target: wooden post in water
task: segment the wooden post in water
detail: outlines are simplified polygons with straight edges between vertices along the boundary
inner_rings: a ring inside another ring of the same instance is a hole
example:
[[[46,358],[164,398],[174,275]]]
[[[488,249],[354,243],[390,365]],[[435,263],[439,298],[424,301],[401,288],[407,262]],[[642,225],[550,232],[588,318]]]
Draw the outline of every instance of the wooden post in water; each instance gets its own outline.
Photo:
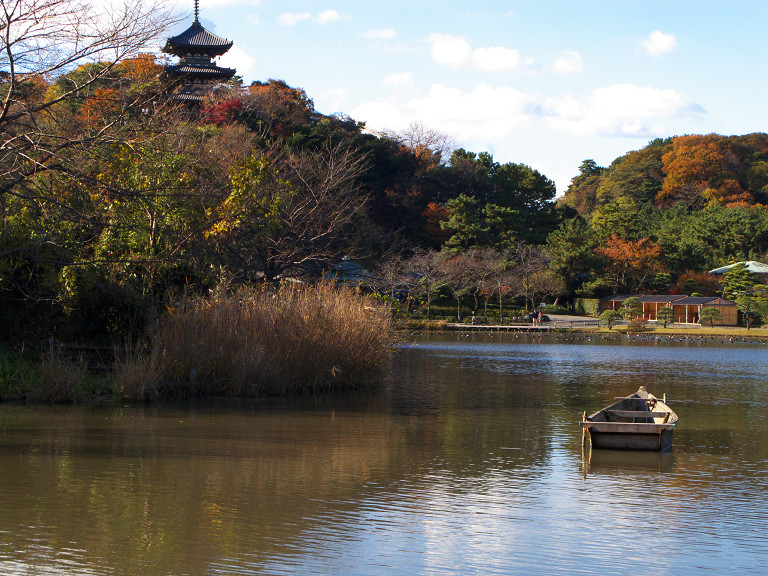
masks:
[[[587,427],[583,427],[582,430],[582,444],[581,442],[582,448],[586,445],[585,444],[587,431]],[[587,413],[585,410],[583,413],[583,422],[586,422],[587,418]]]

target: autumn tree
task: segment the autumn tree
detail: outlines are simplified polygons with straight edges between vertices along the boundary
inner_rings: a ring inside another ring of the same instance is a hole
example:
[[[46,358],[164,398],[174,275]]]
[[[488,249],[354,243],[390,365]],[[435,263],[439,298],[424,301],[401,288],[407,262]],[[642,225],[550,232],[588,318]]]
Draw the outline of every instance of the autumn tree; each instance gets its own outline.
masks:
[[[673,148],[663,156],[664,170],[666,174],[663,185],[657,196],[657,201],[664,206],[674,202],[681,202],[694,209],[700,209],[707,205],[754,204],[754,197],[742,187],[740,180],[741,168],[738,155],[734,147],[734,142],[729,138],[714,134],[684,136],[673,138]]]
[[[455,148],[455,140],[449,135],[429,127],[418,121],[414,121],[396,138],[414,154],[423,170],[427,171],[433,167],[444,164],[449,160],[451,154]]]
[[[2,101],[0,109],[0,189],[4,194],[12,192],[28,178],[44,170],[62,169],[62,154],[67,148],[88,146],[92,141],[85,142],[62,128],[55,107],[77,98],[92,86],[113,75],[121,62],[136,55],[174,23],[174,19],[160,3],[133,2],[113,5],[105,11],[90,3],[71,0],[32,0],[6,3],[0,15],[0,29],[3,33],[0,54],[0,69],[6,70],[2,80]],[[55,78],[83,62],[101,62],[83,69],[83,74],[60,90],[51,90],[41,93],[33,88],[43,78]]]
[[[626,290],[630,292],[636,292],[650,275],[654,274],[662,269],[660,246],[651,240],[644,238],[636,241],[623,239],[615,235],[610,235],[604,244],[596,249],[595,253],[605,258],[606,262],[606,273],[617,290]]]

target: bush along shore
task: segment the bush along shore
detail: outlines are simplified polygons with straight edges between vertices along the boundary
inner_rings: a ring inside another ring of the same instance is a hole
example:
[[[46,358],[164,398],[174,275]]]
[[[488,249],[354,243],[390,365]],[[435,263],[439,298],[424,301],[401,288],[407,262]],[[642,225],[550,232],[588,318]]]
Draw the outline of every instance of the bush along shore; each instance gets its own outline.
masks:
[[[143,401],[163,396],[243,396],[284,395],[333,391],[364,386],[381,374],[393,349],[395,334],[389,315],[366,297],[350,290],[323,285],[313,287],[284,285],[276,290],[265,287],[238,290],[236,294],[193,298],[178,303],[159,318],[141,343],[124,346],[115,351],[107,371],[100,373],[88,370],[83,357],[65,353],[62,347],[49,343],[46,350],[36,352],[0,350],[0,392],[3,400],[37,401],[51,403],[70,403],[99,397]]]

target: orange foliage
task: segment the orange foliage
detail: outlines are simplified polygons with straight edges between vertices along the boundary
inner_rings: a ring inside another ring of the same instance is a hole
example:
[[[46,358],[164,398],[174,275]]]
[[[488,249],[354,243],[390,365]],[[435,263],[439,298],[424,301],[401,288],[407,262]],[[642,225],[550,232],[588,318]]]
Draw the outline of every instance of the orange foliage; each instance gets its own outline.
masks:
[[[666,174],[662,189],[657,196],[657,202],[662,205],[667,205],[677,202],[682,202],[694,208],[699,208],[705,205],[727,205],[731,203],[754,203],[754,197],[742,188],[738,178],[738,170],[739,160],[734,148],[735,144],[726,137],[714,134],[685,136],[674,138],[672,150],[662,157],[663,167]]]
[[[119,71],[123,73],[125,77],[135,83],[145,84],[152,81],[157,78],[162,71],[162,66],[156,63],[154,54],[140,54],[134,58],[123,61],[120,65]]]
[[[87,127],[93,129],[97,129],[114,120],[121,110],[120,101],[120,94],[118,90],[114,89],[97,89],[92,96],[88,98],[81,108],[78,114],[78,119]]]
[[[718,276],[704,272],[691,271],[689,270],[680,275],[675,285],[670,292],[673,294],[682,294],[687,293],[686,289],[691,284],[695,284],[695,291],[708,296],[714,296],[720,293],[719,287],[722,279]]]
[[[444,206],[440,206],[431,201],[423,212],[422,216],[424,223],[424,232],[429,239],[441,244],[447,240],[451,235],[450,231],[440,228],[440,222],[448,219],[448,213]]]
[[[652,274],[663,271],[664,268],[661,261],[662,248],[647,237],[636,241],[621,238],[614,233],[606,239],[604,246],[596,248],[595,253],[606,258],[608,262],[606,271],[614,280],[617,287],[635,290]]]

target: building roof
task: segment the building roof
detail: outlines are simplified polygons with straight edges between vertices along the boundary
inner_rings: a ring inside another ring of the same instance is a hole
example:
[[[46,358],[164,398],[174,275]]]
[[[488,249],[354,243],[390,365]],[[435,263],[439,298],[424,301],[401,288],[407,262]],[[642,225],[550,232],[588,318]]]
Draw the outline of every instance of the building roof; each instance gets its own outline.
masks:
[[[622,294],[620,295],[614,295],[601,298],[600,301],[614,301],[619,302],[623,301],[632,296],[631,294]]]
[[[669,303],[685,298],[685,295],[640,295],[638,297],[641,303]]]
[[[675,305],[707,305],[730,306],[736,306],[733,302],[717,297],[685,297],[674,302]]]
[[[196,19],[190,27],[179,35],[169,38],[163,48],[163,52],[179,56],[191,53],[196,53],[205,54],[213,56],[220,56],[227,52],[233,45],[232,41],[222,38],[212,33],[203,27]]]
[[[749,272],[759,274],[768,274],[768,264],[761,263],[756,261],[742,261],[708,271],[713,274],[723,274],[735,267],[741,265],[746,265]]]
[[[204,66],[178,65],[170,65],[165,67],[165,72],[172,74],[186,74],[194,76],[202,76],[208,78],[232,78],[236,72],[235,69],[219,67],[214,65]]]

